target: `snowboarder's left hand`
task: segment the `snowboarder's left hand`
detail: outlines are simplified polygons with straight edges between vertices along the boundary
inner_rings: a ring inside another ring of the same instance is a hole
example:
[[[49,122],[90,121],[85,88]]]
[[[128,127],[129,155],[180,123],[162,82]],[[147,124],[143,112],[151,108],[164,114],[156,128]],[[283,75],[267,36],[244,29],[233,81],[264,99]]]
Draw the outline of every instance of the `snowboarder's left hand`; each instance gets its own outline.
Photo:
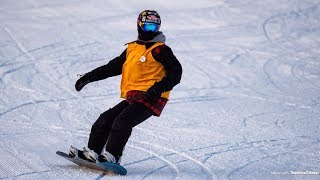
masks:
[[[143,94],[142,98],[147,101],[149,102],[156,101],[159,97],[160,99],[160,97],[162,93],[158,90],[154,87],[156,86],[152,86]]]

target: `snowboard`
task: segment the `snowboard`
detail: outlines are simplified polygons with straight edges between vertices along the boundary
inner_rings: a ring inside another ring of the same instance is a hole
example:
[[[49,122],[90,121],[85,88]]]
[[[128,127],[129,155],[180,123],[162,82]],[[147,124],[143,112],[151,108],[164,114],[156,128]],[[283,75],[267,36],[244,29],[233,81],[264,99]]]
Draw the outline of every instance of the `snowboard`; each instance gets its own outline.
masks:
[[[56,154],[78,165],[105,172],[118,175],[125,175],[127,174],[127,170],[122,166],[118,164],[114,163],[107,162],[97,163],[90,162],[82,159],[78,157],[73,157],[63,152],[59,151],[57,151]]]

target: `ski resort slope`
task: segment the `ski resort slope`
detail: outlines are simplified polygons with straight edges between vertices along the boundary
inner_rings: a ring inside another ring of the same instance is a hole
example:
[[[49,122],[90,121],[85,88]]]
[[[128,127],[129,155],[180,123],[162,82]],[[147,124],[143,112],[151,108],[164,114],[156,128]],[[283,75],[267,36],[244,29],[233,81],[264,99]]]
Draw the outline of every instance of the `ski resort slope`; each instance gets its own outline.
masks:
[[[63,0],[26,0],[22,1],[0,0],[0,179],[179,179],[183,180],[200,179],[210,180],[215,179],[320,179],[320,163],[320,0],[267,0],[263,1],[247,0],[189,0],[179,1],[165,0],[159,1]],[[135,40],[137,36],[136,25],[137,16],[143,9],[154,9],[158,11],[162,19],[161,29],[167,37],[167,42],[183,66],[183,76],[180,84],[174,88],[169,101],[160,118],[153,117],[135,128],[124,152],[122,164],[129,172],[126,177],[100,176],[101,172],[79,167],[56,155],[56,150],[65,151],[72,145],[80,148],[86,146],[91,127],[100,114],[121,101],[119,89],[120,76],[89,84],[79,93],[73,88],[79,74],[83,74],[105,64],[125,50],[125,43]]]

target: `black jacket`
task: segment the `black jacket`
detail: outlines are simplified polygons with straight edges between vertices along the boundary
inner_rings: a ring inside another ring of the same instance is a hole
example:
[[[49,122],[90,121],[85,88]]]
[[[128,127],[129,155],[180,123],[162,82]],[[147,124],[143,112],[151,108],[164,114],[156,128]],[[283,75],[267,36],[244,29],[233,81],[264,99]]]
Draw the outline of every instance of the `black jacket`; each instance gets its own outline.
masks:
[[[155,83],[154,87],[152,88],[159,92],[164,92],[172,90],[174,86],[180,83],[182,72],[182,66],[174,55],[170,47],[164,44],[157,47],[152,50],[152,54],[155,60],[161,63],[164,67],[166,72],[166,76],[159,82]],[[116,57],[107,64],[97,68],[85,74],[84,78],[88,79],[87,83],[101,80],[105,79],[109,77],[120,75],[122,74],[122,67],[126,60],[126,53],[127,49],[122,52],[120,56]],[[145,43],[137,40],[137,43],[145,45],[147,49],[151,47],[155,42],[149,42]],[[157,48],[157,53],[156,51]]]

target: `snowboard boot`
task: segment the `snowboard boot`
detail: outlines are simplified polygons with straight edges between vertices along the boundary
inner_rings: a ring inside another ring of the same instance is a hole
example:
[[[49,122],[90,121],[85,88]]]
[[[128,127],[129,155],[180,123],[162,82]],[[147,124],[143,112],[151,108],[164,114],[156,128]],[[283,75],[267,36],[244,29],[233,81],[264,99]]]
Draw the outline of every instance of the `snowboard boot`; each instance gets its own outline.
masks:
[[[87,150],[86,148],[83,148],[83,151],[80,150],[75,147],[71,146],[68,151],[68,154],[73,157],[77,157],[90,162],[94,162],[95,163],[98,158],[97,152],[96,154],[95,152],[91,150]]]
[[[104,162],[112,162],[110,163],[120,164],[121,160],[121,155],[120,157],[116,157],[112,155],[112,154],[107,151],[103,151],[98,157],[98,161],[101,163]]]
[[[70,146],[69,151],[68,149],[68,154],[73,157],[78,157],[82,159],[86,160],[86,156],[85,158],[83,151],[80,150],[73,146]]]
[[[94,163],[98,162],[98,155],[95,151],[91,150],[88,148],[89,149],[84,148],[83,153],[84,151],[84,155],[88,161],[89,160],[90,162],[94,162]]]

